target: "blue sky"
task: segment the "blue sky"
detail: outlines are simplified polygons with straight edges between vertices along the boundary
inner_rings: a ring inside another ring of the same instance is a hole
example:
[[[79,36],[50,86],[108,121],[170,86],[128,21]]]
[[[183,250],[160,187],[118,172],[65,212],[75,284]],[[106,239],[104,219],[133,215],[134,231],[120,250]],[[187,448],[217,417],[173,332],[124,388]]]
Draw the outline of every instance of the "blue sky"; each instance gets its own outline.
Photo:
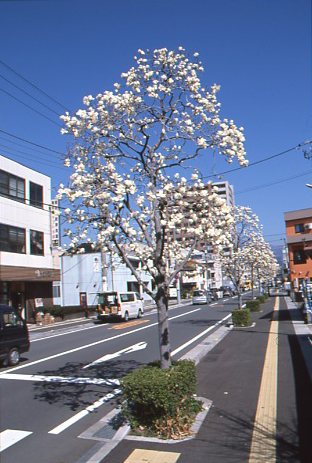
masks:
[[[113,82],[120,82],[120,75],[134,65],[133,57],[139,48],[161,48],[176,49],[181,45],[191,54],[198,51],[205,70],[201,81],[209,86],[215,83],[222,85],[218,97],[222,105],[221,117],[233,119],[237,125],[245,128],[247,158],[253,163],[282,152],[312,138],[311,63],[311,4],[310,0],[114,0],[1,1],[0,6],[0,33],[1,45],[0,62],[0,129],[14,135],[60,152],[65,151],[68,139],[60,134],[58,115],[66,111],[54,101],[73,111],[81,109],[83,96],[113,89]],[[280,245],[285,230],[283,212],[312,207],[312,190],[304,185],[312,182],[312,160],[306,160],[301,150],[295,150],[271,160],[222,176],[234,186],[236,204],[250,206],[263,225],[265,238],[273,245]],[[62,165],[59,155],[31,145],[0,132],[0,153],[50,176],[54,187],[68,178],[68,172]],[[237,164],[228,166],[222,157],[214,167],[214,172],[223,172],[235,168]],[[206,177],[212,173],[213,162],[207,161],[199,166]],[[51,100],[5,66],[10,67],[55,100]],[[12,82],[50,108],[43,106],[12,85]],[[32,107],[51,120],[46,119],[14,98]],[[31,147],[39,151],[31,151],[25,147]]]

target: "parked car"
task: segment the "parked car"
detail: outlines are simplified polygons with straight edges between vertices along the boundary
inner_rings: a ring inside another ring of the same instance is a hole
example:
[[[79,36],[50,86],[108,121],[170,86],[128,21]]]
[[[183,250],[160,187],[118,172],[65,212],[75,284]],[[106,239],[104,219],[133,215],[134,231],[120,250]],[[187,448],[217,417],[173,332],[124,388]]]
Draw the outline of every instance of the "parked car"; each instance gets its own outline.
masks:
[[[117,318],[127,321],[131,318],[141,318],[144,312],[144,304],[143,300],[138,293],[134,292],[102,292],[98,293],[98,298],[97,319],[101,320]]]
[[[235,295],[234,291],[233,290],[230,286],[221,286],[220,290],[223,292],[223,297],[230,297]]]
[[[14,366],[18,364],[20,360],[20,354],[29,351],[30,346],[28,329],[25,320],[23,320],[19,314],[18,310],[11,306],[0,304],[0,361],[11,366]]]
[[[215,301],[219,299],[218,292],[218,290],[216,289],[210,289],[209,292],[210,297],[212,301]]]
[[[194,290],[192,296],[192,303],[193,305],[198,304],[204,304],[209,303],[211,302],[211,298],[209,294],[204,290]]]

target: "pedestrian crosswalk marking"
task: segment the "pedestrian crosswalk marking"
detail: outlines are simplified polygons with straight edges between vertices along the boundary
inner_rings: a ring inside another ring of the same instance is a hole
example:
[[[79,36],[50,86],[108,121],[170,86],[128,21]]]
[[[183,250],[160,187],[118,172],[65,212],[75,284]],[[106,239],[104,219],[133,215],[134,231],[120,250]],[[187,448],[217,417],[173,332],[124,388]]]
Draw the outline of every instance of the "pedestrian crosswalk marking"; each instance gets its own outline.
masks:
[[[279,310],[279,298],[276,298],[269,334],[262,376],[252,439],[249,463],[276,463],[276,431],[277,409],[277,384],[278,362],[278,345],[277,341],[278,325],[278,321],[275,321],[274,316]]]
[[[13,445],[26,437],[31,434],[33,433],[28,431],[16,430],[8,429],[0,433],[0,452],[4,451],[5,450],[9,447]]]
[[[2,379],[15,380],[19,380],[37,382],[49,382],[58,383],[81,384],[87,384],[104,385],[115,386],[120,384],[120,381],[117,379],[90,378],[86,377],[67,377],[55,376],[33,375],[22,374],[10,373],[3,373],[0,378]]]

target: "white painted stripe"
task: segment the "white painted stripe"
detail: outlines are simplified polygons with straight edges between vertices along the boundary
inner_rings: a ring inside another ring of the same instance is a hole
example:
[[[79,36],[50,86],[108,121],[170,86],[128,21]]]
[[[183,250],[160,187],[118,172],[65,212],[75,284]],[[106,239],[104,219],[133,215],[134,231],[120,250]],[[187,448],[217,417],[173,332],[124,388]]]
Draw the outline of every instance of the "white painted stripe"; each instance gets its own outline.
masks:
[[[39,338],[34,339],[30,339],[30,341],[31,343],[49,339],[66,335],[74,333],[77,333],[81,331],[85,331],[91,329],[101,328],[106,327],[103,325],[97,325],[99,326],[94,326],[78,329],[80,328],[72,329],[74,330],[63,331],[60,333],[49,335]],[[50,330],[53,331],[54,334],[54,330]]]
[[[72,417],[51,430],[48,434],[59,434],[66,429],[77,422],[84,417],[91,413],[102,405],[109,400],[113,398],[118,394],[122,392],[121,389],[115,389],[113,392],[108,394],[97,401],[90,406],[89,406]]]
[[[120,381],[117,379],[107,379],[95,378],[73,377],[49,376],[19,374],[11,373],[6,373],[1,376],[2,379],[15,380],[19,380],[37,382],[49,382],[60,383],[83,384],[90,384],[115,386],[120,385]]]
[[[221,320],[215,324],[216,325],[211,326],[207,329],[190,340],[178,348],[171,352],[172,357],[173,356],[199,339],[207,333],[215,328],[221,324],[226,320],[232,316],[232,314],[229,314]]]
[[[122,337],[127,336],[140,331],[145,330],[154,326],[158,325],[158,321],[149,325],[144,326],[124,333],[121,333],[112,337],[104,339],[88,344],[75,348],[53,355],[31,362],[21,365],[5,371],[4,373],[0,373],[0,378],[5,374],[14,371],[14,372],[21,369],[50,360],[82,350],[117,339]],[[171,320],[184,316],[202,309],[196,309],[168,319]]]
[[[33,433],[28,431],[16,430],[8,429],[0,433],[0,452],[4,451],[4,450],[13,445],[19,441],[23,439]]]

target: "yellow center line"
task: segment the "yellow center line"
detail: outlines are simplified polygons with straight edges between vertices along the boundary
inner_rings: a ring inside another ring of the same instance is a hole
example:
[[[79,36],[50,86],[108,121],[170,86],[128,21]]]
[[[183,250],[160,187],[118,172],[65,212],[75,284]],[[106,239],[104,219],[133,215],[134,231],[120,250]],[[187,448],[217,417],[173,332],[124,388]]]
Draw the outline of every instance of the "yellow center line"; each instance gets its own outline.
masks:
[[[162,451],[158,451],[139,449],[135,449],[130,455],[123,463],[176,463],[178,459],[181,454],[179,453]]]
[[[149,319],[145,319],[143,320],[139,320],[131,322],[126,322],[121,324],[113,325],[114,326],[107,328],[110,329],[124,329],[129,327],[136,326],[141,324],[146,323],[150,321]]]
[[[249,463],[260,463],[258,462],[272,463],[276,462],[276,429],[277,407],[277,378],[278,356],[278,345],[277,341],[278,331],[278,321],[274,320],[274,315],[279,311],[279,299],[277,296],[275,303],[273,314],[273,319],[271,322],[266,352],[259,394],[251,445],[251,449],[249,459]]]

